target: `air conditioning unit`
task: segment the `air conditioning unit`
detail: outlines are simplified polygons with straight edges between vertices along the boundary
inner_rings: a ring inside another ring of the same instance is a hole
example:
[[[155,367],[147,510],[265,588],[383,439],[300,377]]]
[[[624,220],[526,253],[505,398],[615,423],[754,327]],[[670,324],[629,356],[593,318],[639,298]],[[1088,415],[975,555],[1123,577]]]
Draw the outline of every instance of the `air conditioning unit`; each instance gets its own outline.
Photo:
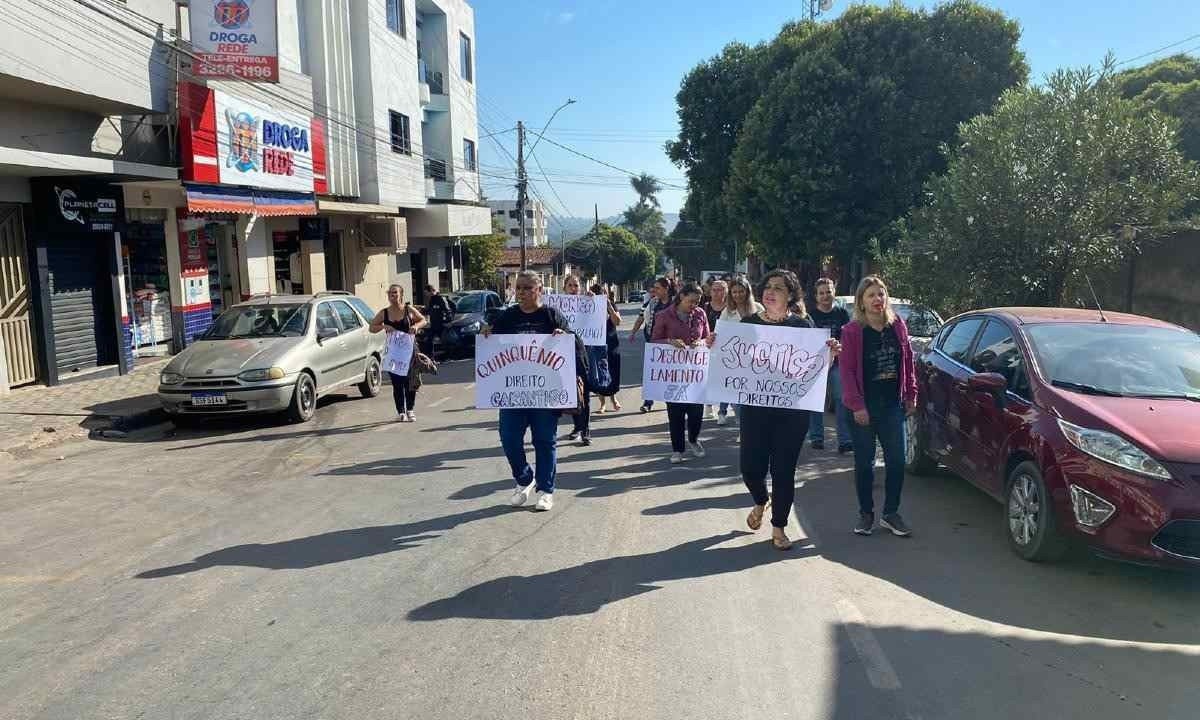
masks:
[[[360,241],[360,248],[365,253],[389,253],[401,254],[407,252],[408,248],[407,223],[405,218],[381,218],[364,221]]]

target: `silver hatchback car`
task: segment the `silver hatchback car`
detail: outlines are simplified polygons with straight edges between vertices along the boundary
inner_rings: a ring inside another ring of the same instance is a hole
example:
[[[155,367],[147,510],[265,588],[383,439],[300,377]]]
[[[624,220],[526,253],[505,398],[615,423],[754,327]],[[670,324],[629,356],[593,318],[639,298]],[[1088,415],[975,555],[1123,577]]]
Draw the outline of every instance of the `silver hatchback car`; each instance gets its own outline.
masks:
[[[162,371],[157,394],[166,412],[176,419],[221,414],[285,412],[293,422],[306,422],[314,416],[318,397],[354,384],[366,398],[379,394],[385,335],[368,332],[372,311],[362,300],[345,292],[324,292],[313,295],[281,295],[256,297],[232,307],[217,317],[208,331],[170,361]]]

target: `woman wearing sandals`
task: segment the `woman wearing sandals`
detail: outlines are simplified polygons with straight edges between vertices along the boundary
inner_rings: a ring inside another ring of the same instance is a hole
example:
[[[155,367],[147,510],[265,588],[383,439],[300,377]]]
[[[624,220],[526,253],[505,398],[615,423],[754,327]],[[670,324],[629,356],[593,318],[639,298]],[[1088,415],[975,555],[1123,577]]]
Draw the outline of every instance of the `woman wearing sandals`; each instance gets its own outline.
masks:
[[[854,414],[853,436],[856,487],[859,504],[859,519],[853,531],[859,535],[871,535],[875,523],[873,488],[877,439],[883,451],[885,466],[885,498],[880,525],[897,536],[908,537],[912,530],[898,513],[904,479],[906,454],[905,417],[915,412],[918,393],[911,346],[905,322],[893,311],[886,284],[877,276],[868,276],[861,281],[856,291],[852,322],[843,327],[841,337],[846,346],[840,367],[844,406]]]
[[[806,434],[796,428],[806,428],[809,417],[807,411],[744,405],[739,408],[740,436],[740,464],[743,481],[753,497],[754,506],[745,521],[751,530],[760,529],[767,506],[772,505],[772,544],[778,550],[789,550],[793,544],[785,532],[794,499],[796,467]],[[802,288],[797,276],[790,271],[779,269],[766,273],[761,290],[763,310],[740,319],[742,323],[799,328],[812,328],[813,324],[804,307]],[[840,342],[831,338],[827,343],[834,358],[841,350]],[[765,478],[769,470],[772,478],[772,494],[768,495]],[[715,341],[714,335],[710,340],[710,347]]]
[[[621,320],[620,314],[612,300],[612,295],[608,294],[608,316],[606,322],[606,339],[608,363],[611,380],[607,388],[602,391],[597,392],[599,399],[599,407],[596,414],[602,414],[606,412],[606,400],[611,399],[613,411],[619,411],[623,408],[617,398],[620,387],[620,376],[621,360],[619,350],[619,334],[617,329]],[[591,288],[592,294],[597,295],[605,294],[604,287],[599,284],[594,284]]]
[[[587,446],[591,444],[590,435],[590,417],[591,413],[590,406],[591,393],[585,382],[584,396],[581,411],[572,416],[573,426],[572,432],[568,434],[567,439],[571,441],[579,440],[582,445]],[[582,291],[581,282],[577,276],[569,274],[563,279],[563,289],[565,295],[580,295]]]

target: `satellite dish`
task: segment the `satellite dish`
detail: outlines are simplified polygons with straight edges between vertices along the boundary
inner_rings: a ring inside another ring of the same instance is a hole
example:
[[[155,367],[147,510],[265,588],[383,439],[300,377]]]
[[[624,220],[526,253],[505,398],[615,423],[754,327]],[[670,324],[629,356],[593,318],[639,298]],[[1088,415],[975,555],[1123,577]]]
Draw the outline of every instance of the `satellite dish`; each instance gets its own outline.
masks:
[[[831,10],[833,5],[833,0],[820,0],[819,8],[821,12],[827,12]]]

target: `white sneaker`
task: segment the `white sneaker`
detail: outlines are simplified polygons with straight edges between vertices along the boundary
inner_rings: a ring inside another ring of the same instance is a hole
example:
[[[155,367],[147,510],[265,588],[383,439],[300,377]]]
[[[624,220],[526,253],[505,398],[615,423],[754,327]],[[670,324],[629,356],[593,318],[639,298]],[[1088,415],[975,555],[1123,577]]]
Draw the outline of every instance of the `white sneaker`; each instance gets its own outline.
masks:
[[[719,426],[723,426],[727,425],[728,420],[728,416],[725,414],[720,414],[717,419],[717,423]]]
[[[416,420],[415,415],[413,412],[409,411],[408,413],[407,411],[407,422],[415,422]]]
[[[692,455],[697,458],[701,458],[705,457],[706,453],[705,449],[700,441],[698,440],[693,443],[689,443],[689,445]]]
[[[709,420],[713,420],[717,418],[715,411],[712,406],[706,406],[706,410],[705,412],[704,419]]]
[[[669,461],[673,464],[683,463],[686,459],[682,453],[675,452],[671,454]]]
[[[535,506],[535,510],[540,511],[548,511],[552,509],[553,505],[553,494],[541,492],[537,492],[538,498]]]
[[[535,487],[535,482],[531,481],[528,485],[518,488],[514,493],[510,499],[510,504],[515,507],[520,507],[527,503]]]

